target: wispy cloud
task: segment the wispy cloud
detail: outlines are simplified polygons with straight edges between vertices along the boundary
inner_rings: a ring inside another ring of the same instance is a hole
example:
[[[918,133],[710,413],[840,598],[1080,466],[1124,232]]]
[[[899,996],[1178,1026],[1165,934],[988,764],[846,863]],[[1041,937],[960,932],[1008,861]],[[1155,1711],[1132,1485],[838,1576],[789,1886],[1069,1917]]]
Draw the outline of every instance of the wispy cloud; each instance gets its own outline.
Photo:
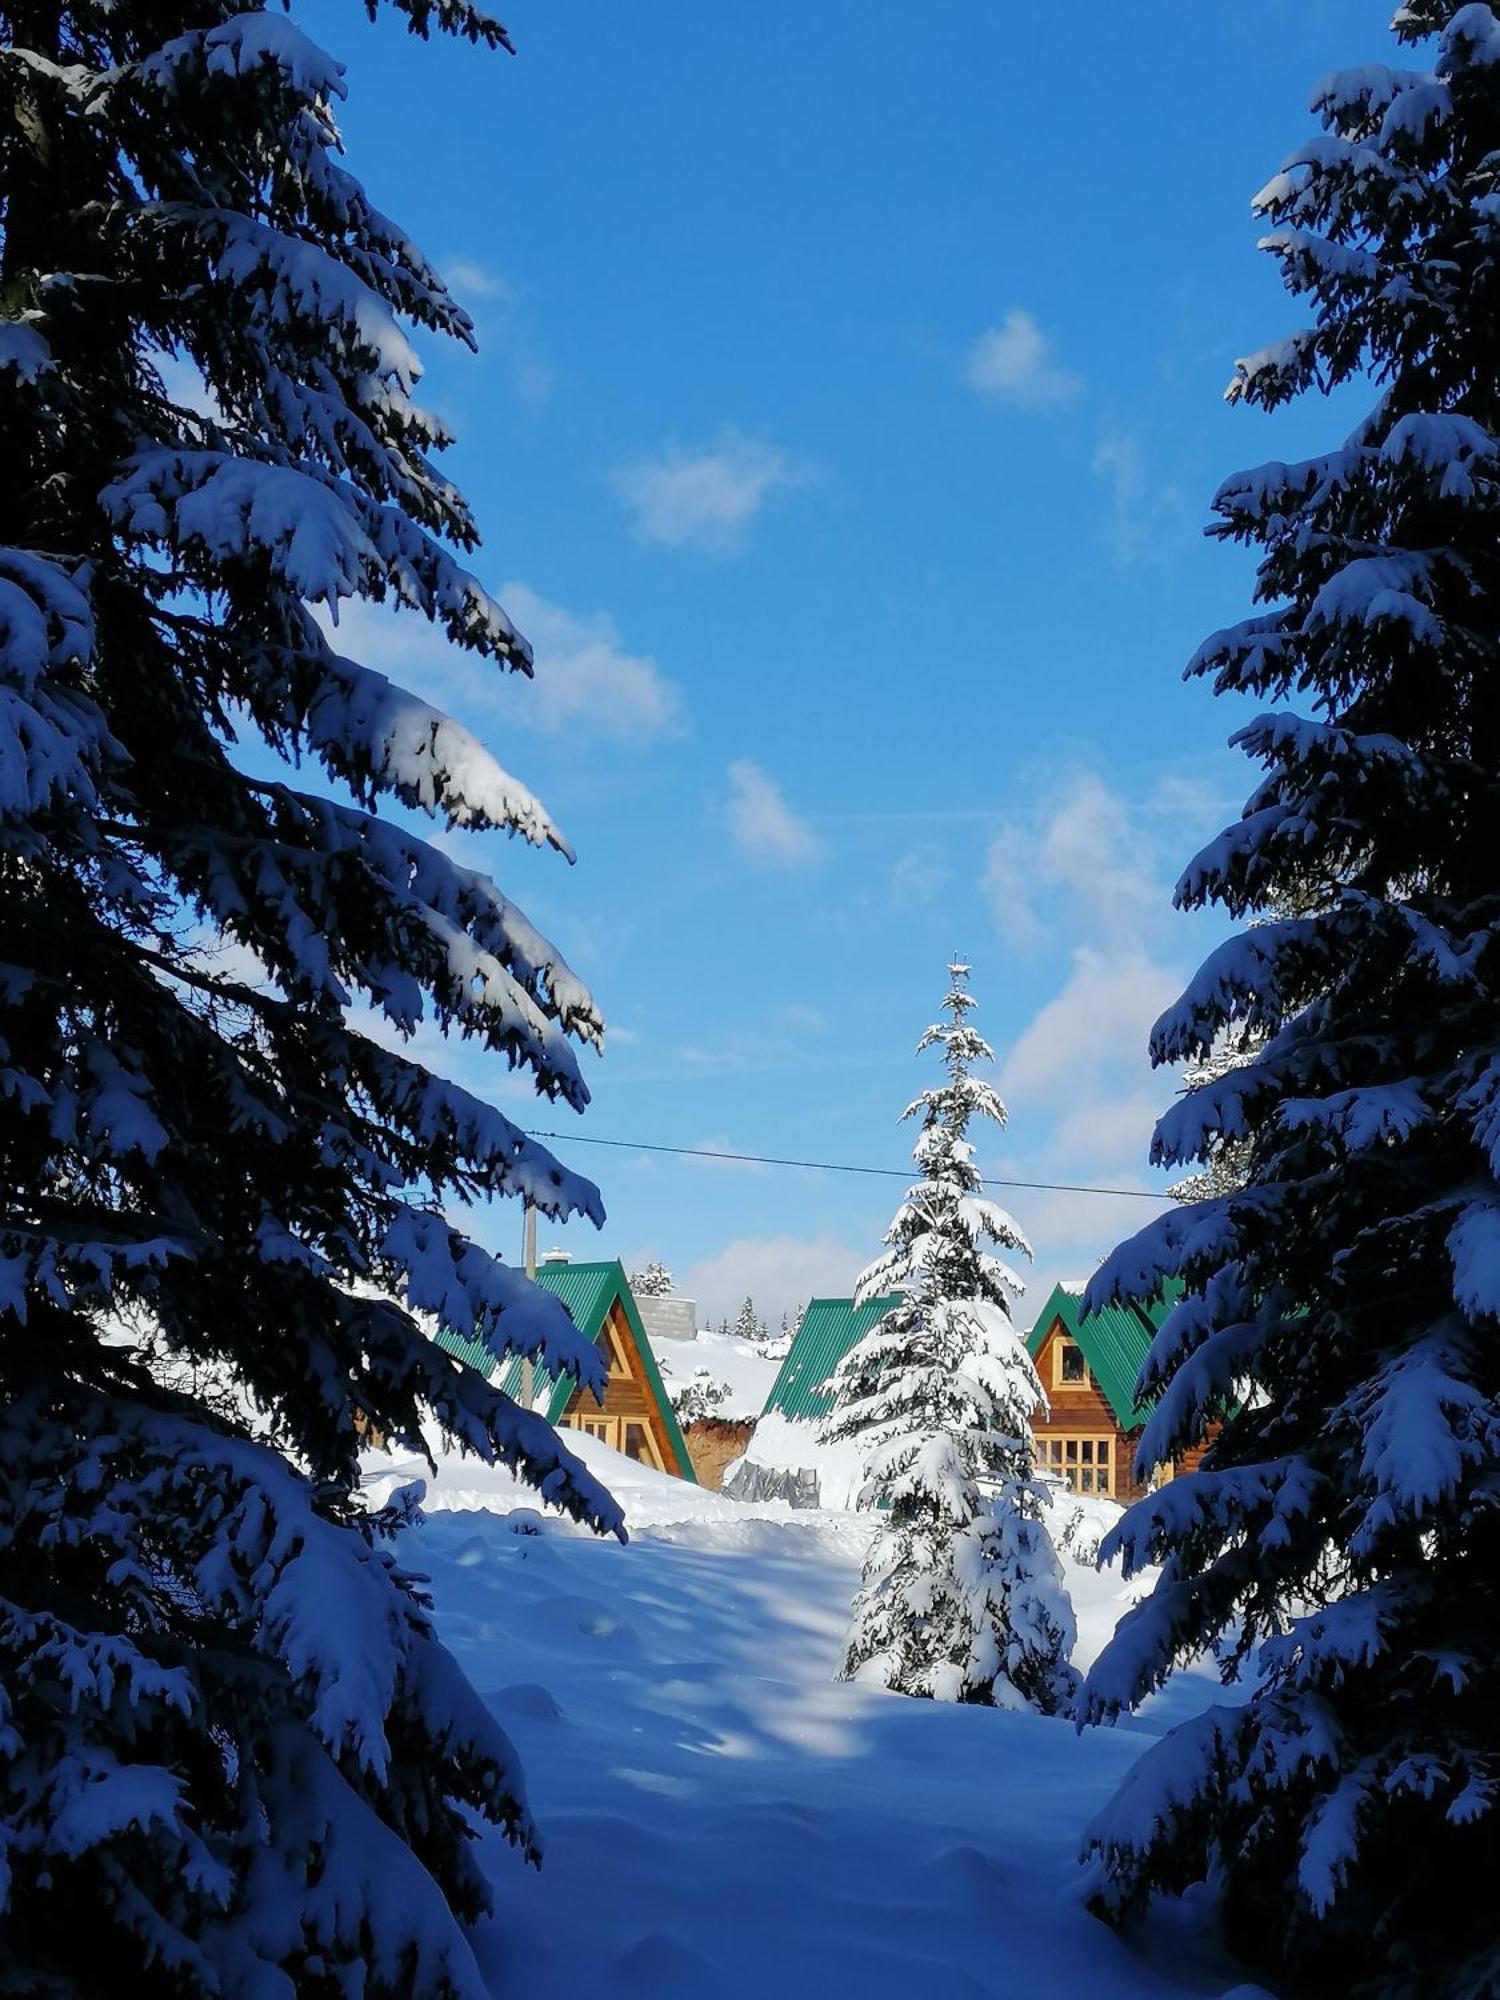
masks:
[[[675,685],[663,677],[650,656],[626,652],[614,622],[603,612],[578,616],[548,602],[523,582],[510,582],[502,587],[501,596],[509,614],[534,647],[537,674],[519,701],[520,718],[542,732],[557,733],[575,728],[618,741],[641,742],[676,733],[680,727],[680,699]]]
[[[1110,426],[1099,435],[1091,469],[1104,488],[1107,503],[1106,539],[1115,567],[1124,570],[1170,562],[1185,551],[1190,535],[1189,514],[1179,487],[1153,471],[1140,437],[1124,427]]]
[[[783,868],[805,867],[817,862],[825,851],[822,842],[810,824],[792,810],[775,780],[750,759],[738,759],[728,767],[729,793],[726,812],[731,837],[740,854],[759,865]]]
[[[1052,930],[1107,939],[1132,938],[1168,913],[1169,895],[1156,835],[1121,795],[1090,770],[1081,769],[1065,776],[1056,796],[1040,814],[1012,817],[998,829],[987,852],[981,887],[1001,935],[1013,948],[1034,951]]]
[[[900,855],[892,865],[889,877],[890,899],[899,909],[919,909],[928,906],[950,881],[952,872],[941,848],[930,842],[920,842]]]
[[[415,613],[398,613],[357,599],[344,605],[332,637],[342,652],[399,681],[438,707],[452,709],[483,737],[501,720],[548,735],[570,732],[577,737],[639,744],[675,733],[681,728],[679,694],[648,655],[626,652],[615,625],[604,613],[573,614],[547,600],[525,583],[511,581],[498,593],[510,616],[532,644],[536,660],[534,678],[502,673],[490,662],[451,644],[442,632]]]
[[[443,262],[442,272],[449,289],[473,319],[481,358],[497,357],[518,401],[530,409],[541,409],[550,399],[554,385],[553,371],[542,352],[523,296],[504,275],[477,258],[460,256]]]
[[[1059,362],[1052,340],[1031,313],[1019,307],[1010,309],[1000,323],[980,334],[966,354],[963,367],[964,379],[975,393],[988,402],[1031,412],[1060,408],[1078,399],[1084,387],[1082,378]]]
[[[1148,1086],[1147,1042],[1151,1026],[1179,991],[1179,974],[1137,947],[1114,954],[1086,944],[1073,952],[1067,982],[1039,1009],[1004,1058],[1001,1093],[1019,1109],[1045,1109],[1068,1158],[1101,1164],[1121,1157],[1121,1129],[1110,1108],[1121,1105],[1120,1082],[1129,1078],[1132,1096]],[[1144,1113],[1133,1150],[1142,1158],[1150,1121]],[[1061,1122],[1077,1112],[1083,1116],[1065,1133]]]
[[[783,1312],[790,1312],[814,1296],[847,1295],[863,1265],[869,1261],[870,1249],[852,1249],[826,1236],[807,1240],[784,1235],[734,1240],[715,1256],[690,1265],[679,1274],[679,1290],[698,1301],[703,1317],[710,1321],[733,1315],[746,1295],[752,1297],[761,1315],[774,1326]]]
[[[775,445],[726,427],[712,442],[696,447],[675,447],[658,456],[636,459],[616,469],[612,481],[639,540],[661,546],[731,552],[742,546],[751,525],[773,494],[807,484],[811,471]]]

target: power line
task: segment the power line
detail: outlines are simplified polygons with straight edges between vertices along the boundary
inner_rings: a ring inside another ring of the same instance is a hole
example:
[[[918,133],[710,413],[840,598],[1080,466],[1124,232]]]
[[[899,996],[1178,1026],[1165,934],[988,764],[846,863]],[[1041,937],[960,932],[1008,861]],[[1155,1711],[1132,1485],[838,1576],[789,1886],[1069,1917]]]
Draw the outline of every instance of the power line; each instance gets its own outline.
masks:
[[[701,1147],[685,1147],[605,1138],[580,1134],[533,1130],[531,1137],[565,1143],[718,1161],[911,1180],[913,1176],[910,1170],[746,1154]],[[983,1177],[980,1184],[986,1187],[1103,1196],[1113,1196],[1162,1201],[1166,1195],[1144,1190],[990,1177]]]

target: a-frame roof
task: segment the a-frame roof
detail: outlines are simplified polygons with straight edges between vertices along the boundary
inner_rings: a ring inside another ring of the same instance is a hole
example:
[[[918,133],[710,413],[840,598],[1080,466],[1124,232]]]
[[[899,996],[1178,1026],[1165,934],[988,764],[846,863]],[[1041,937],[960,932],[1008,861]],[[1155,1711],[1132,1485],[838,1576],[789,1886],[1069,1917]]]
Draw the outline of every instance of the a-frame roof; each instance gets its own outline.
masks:
[[[617,1298],[622,1306],[652,1394],[685,1480],[696,1483],[692,1463],[622,1264],[617,1259],[583,1263],[542,1263],[536,1271],[534,1282],[561,1299],[579,1332],[596,1343],[603,1334],[610,1310]],[[538,1371],[533,1384],[533,1406],[556,1426],[578,1387],[576,1376],[565,1374],[557,1377]],[[445,1351],[488,1374],[494,1369],[494,1358],[483,1342],[442,1328],[436,1338]],[[516,1397],[522,1390],[523,1364],[518,1356],[510,1355],[493,1379],[506,1394]]]
[[[1134,1391],[1154,1336],[1183,1292],[1182,1282],[1171,1279],[1151,1301],[1114,1302],[1084,1316],[1082,1289],[1057,1284],[1027,1337],[1027,1348],[1035,1360],[1052,1326],[1060,1320],[1067,1334],[1077,1343],[1098,1386],[1123,1430],[1130,1431],[1140,1426],[1151,1411],[1151,1401],[1138,1402]]]
[[[856,1307],[852,1299],[813,1299],[809,1304],[765,1403],[763,1415],[777,1411],[793,1420],[810,1421],[824,1416],[832,1406],[833,1394],[821,1388],[856,1342],[899,1302],[893,1294]]]

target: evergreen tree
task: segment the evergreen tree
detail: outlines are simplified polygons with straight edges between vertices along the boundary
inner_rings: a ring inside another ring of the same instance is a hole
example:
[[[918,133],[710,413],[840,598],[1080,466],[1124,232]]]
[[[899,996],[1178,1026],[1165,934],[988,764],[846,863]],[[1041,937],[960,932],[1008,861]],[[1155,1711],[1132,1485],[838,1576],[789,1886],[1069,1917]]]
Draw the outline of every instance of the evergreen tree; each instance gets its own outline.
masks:
[[[630,1279],[631,1288],[636,1297],[670,1297],[675,1292],[675,1284],[671,1274],[659,1261],[652,1260]]]
[[[1055,1712],[1071,1700],[1077,1680],[1068,1660],[1076,1632],[1033,1467],[1030,1422],[1045,1393],[1009,1310],[1023,1283],[985,1244],[1031,1253],[1015,1221],[985,1197],[967,1130],[975,1116],[1005,1123],[1005,1110],[992,1086],[971,1073],[994,1054],[969,1022],[968,966],[954,963],[943,1022],[926,1029],[917,1050],[940,1049],[947,1074],[902,1113],[922,1120],[913,1154],[922,1178],[910,1188],[885,1237],[886,1251],[858,1280],[857,1303],[897,1292],[901,1299],[848,1353],[834,1376],[835,1403],[822,1429],[827,1441],[856,1440],[863,1449],[862,1507],[883,1507],[865,1566],[841,1669],[910,1695]]]
[[[743,1302],[732,1328],[733,1337],[753,1343],[762,1339],[765,1333],[765,1328],[757,1312],[752,1298],[747,1296]]]
[[[707,1368],[699,1367],[687,1381],[673,1384],[669,1392],[674,1412],[681,1423],[685,1424],[714,1417],[728,1399],[730,1393],[728,1385],[714,1378]]]
[[[1212,1196],[1229,1193],[1243,1186],[1249,1172],[1250,1148],[1245,1137],[1235,1136],[1216,1140],[1205,1151],[1202,1163],[1169,1189],[1174,1199],[1184,1203],[1195,1203]],[[1183,1092],[1188,1095],[1213,1085],[1254,1058],[1265,1038],[1237,1027],[1218,1040],[1208,1055],[1185,1069],[1183,1076]]]
[[[1173,1185],[1170,1191],[1174,1199],[1188,1204],[1243,1187],[1248,1174],[1251,1150],[1247,1136],[1237,1133],[1209,1140],[1197,1169]],[[1232,1071],[1253,1060],[1267,1039],[1264,1029],[1248,1027],[1243,1021],[1234,1023],[1217,1037],[1210,1053],[1186,1068],[1182,1082],[1187,1094],[1218,1082]],[[1257,924],[1282,918],[1313,915],[1325,901],[1307,880],[1299,878],[1291,888],[1282,890],[1270,898],[1262,915],[1253,920]]]
[[[1141,1387],[1159,1399],[1138,1462],[1162,1462],[1225,1422],[1202,1468],[1135,1505],[1111,1540],[1131,1571],[1159,1561],[1163,1574],[1091,1672],[1087,1707],[1098,1718],[1139,1702],[1183,1658],[1218,1644],[1254,1684],[1249,1701],[1214,1708],[1152,1749],[1093,1830],[1098,1906],[1114,1918],[1207,1879],[1240,1950],[1318,1992],[1492,1994],[1500,1925],[1488,1896],[1453,1891],[1492,1880],[1500,1862],[1500,851],[1500,24],[1492,7],[1409,0],[1395,26],[1432,67],[1360,66],[1318,87],[1322,128],[1257,198],[1289,290],[1311,299],[1314,324],[1240,365],[1231,395],[1269,409],[1308,388],[1372,380],[1375,405],[1344,444],[1301,465],[1272,464],[1229,480],[1215,500],[1219,534],[1259,549],[1258,614],[1206,642],[1189,671],[1278,705],[1238,733],[1264,771],[1241,818],[1190,865],[1178,900],[1247,918],[1311,876],[1316,907],[1249,927],[1214,953],[1153,1034],[1157,1061],[1201,1060],[1227,1032],[1252,1036],[1250,1058],[1173,1106],[1158,1128],[1154,1154],[1166,1164],[1208,1159],[1225,1140],[1243,1146],[1244,1184],[1168,1214],[1112,1256],[1092,1296],[1143,1295],[1174,1273],[1188,1289],[1154,1344]]]
[[[782,1360],[789,1353],[795,1336],[795,1329],[799,1325],[803,1308],[799,1308],[793,1316],[783,1311],[779,1331],[775,1336],[770,1335],[768,1326],[763,1325],[764,1337],[757,1346],[757,1351],[763,1359]]]
[[[449,550],[476,541],[466,504],[432,461],[446,434],[413,398],[418,369],[402,323],[472,340],[441,279],[342,165],[333,112],[342,70],[282,14],[194,0],[53,0],[0,6],[0,1051],[0,1988],[18,1993],[477,1995],[485,1990],[461,1927],[490,1903],[472,1841],[486,1822],[537,1853],[512,1749],[435,1638],[425,1597],[379,1538],[410,1506],[373,1521],[353,1498],[362,1425],[415,1450],[427,1415],[461,1445],[516,1468],[574,1516],[614,1529],[620,1513],[547,1428],[423,1337],[427,1313],[603,1388],[602,1362],[555,1301],[464,1239],[443,1204],[514,1192],[555,1218],[600,1212],[596,1193],[497,1112],[356,1027],[359,1008],[406,1034],[425,1018],[458,1031],[578,1109],[588,1097],[570,1037],[599,1041],[596,1008],[561,958],[485,875],[457,865],[380,801],[568,852],[545,810],[463,729],[343,653],[325,631],[350,597],[406,607],[500,669],[530,671],[526,643]],[[435,25],[494,47],[504,31],[465,0],[397,0],[418,35]],[[251,1422],[196,1381],[232,1382]]]

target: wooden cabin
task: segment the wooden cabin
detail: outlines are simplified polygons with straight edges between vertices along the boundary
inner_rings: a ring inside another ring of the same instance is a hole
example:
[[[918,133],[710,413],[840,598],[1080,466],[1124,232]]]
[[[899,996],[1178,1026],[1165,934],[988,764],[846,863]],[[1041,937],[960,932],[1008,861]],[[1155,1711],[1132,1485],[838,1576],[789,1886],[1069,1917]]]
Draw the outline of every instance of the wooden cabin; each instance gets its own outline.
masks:
[[[1194,1469],[1202,1456],[1202,1446],[1174,1466],[1160,1467],[1145,1481],[1135,1478],[1134,1455],[1149,1408],[1136,1404],[1135,1386],[1153,1338],[1180,1294],[1178,1286],[1148,1303],[1134,1301],[1112,1304],[1083,1317],[1081,1286],[1057,1285],[1026,1340],[1048,1400],[1045,1412],[1039,1409],[1032,1423],[1038,1468],[1064,1480],[1072,1491],[1128,1502],[1177,1471]]]
[[[1039,1407],[1032,1425],[1038,1468],[1063,1480],[1072,1491],[1128,1502],[1147,1489],[1132,1471],[1136,1446],[1148,1410],[1137,1406],[1133,1392],[1152,1339],[1178,1295],[1177,1288],[1147,1305],[1130,1301],[1081,1318],[1082,1286],[1056,1286],[1026,1339],[1049,1401],[1045,1413]],[[849,1349],[897,1302],[885,1297],[856,1308],[852,1300],[819,1299],[810,1303],[764,1408],[808,1429],[810,1463],[815,1459],[816,1424],[833,1401],[825,1385]],[[1201,1447],[1173,1467],[1158,1468],[1151,1483],[1198,1465]],[[746,1456],[754,1458],[753,1439]]]
[[[581,1263],[559,1260],[543,1261],[534,1280],[561,1300],[577,1328],[605,1354],[609,1375],[602,1403],[568,1374],[557,1378],[538,1372],[533,1384],[532,1405],[557,1427],[578,1429],[632,1459],[692,1483],[698,1483],[691,1456],[676,1419],[622,1265],[616,1260]],[[436,1336],[445,1350],[485,1370],[509,1396],[519,1399],[523,1393],[523,1364],[513,1355],[497,1367],[483,1344],[445,1329]]]

